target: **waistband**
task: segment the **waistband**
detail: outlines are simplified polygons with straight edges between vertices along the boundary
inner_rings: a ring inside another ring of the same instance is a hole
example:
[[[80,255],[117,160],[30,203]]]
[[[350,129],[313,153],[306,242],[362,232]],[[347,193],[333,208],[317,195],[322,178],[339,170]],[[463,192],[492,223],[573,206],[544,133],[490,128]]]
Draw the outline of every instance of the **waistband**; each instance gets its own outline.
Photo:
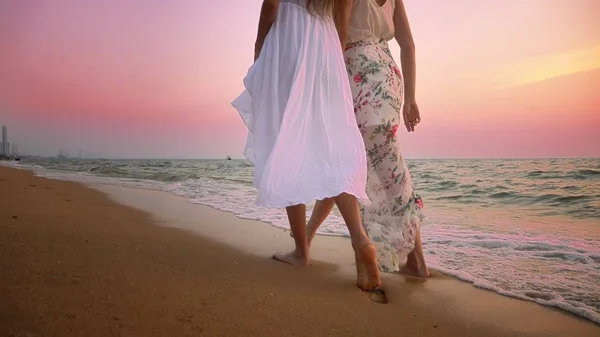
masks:
[[[388,41],[384,39],[364,39],[359,41],[351,43],[346,44],[346,46],[345,50],[347,50],[359,47],[372,46],[388,47],[387,43]]]

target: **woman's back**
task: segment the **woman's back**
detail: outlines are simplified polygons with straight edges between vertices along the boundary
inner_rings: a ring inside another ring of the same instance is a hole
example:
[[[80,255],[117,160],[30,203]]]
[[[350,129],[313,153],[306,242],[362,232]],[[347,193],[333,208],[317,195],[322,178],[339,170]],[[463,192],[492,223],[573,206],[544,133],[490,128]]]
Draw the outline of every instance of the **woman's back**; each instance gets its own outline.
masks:
[[[347,191],[365,201],[366,163],[364,145],[357,127],[353,111],[352,98],[339,36],[332,17],[309,13],[306,7],[306,0],[280,0],[276,18],[266,37],[258,58],[243,81],[247,91],[233,102],[250,130],[244,154],[255,164],[254,184],[259,190],[257,202],[260,206],[282,207],[337,195]]]
[[[387,0],[383,5],[379,5],[376,0],[354,0],[350,20],[347,43],[355,43],[360,41],[369,39],[376,40],[382,39],[388,41],[394,37],[394,26],[393,19],[395,4],[395,0]]]

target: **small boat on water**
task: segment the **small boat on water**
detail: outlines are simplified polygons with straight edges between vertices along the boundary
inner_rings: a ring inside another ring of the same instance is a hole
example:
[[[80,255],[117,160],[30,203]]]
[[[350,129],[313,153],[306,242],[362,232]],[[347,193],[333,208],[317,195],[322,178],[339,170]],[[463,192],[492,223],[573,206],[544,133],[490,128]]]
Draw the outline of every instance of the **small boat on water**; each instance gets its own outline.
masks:
[[[226,159],[228,160],[232,160],[231,156],[227,156]]]

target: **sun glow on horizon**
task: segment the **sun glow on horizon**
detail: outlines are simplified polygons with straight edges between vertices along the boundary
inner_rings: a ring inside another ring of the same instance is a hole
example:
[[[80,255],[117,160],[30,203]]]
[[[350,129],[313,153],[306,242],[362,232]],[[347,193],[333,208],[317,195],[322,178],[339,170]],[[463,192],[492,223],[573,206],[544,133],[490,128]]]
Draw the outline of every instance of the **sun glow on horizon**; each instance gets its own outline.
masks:
[[[595,46],[559,53],[548,54],[543,56],[526,58],[489,67],[479,72],[478,77],[487,77],[489,81],[496,84],[492,90],[496,90],[510,88],[547,80],[562,76],[591,70],[600,69],[600,44]]]

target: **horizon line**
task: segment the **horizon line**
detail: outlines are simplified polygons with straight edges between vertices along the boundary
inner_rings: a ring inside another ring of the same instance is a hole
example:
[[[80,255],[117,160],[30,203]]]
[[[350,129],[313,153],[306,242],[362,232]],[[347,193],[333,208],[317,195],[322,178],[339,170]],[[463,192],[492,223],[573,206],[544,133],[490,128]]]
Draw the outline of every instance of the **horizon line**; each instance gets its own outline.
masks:
[[[512,159],[510,160],[519,159],[525,160],[544,159],[600,159],[600,156],[580,157],[556,156],[558,157],[483,157],[473,156],[475,157],[405,157],[405,159],[412,160],[455,160],[460,159],[465,160],[488,159]],[[86,158],[72,157],[67,157],[67,159],[77,159],[86,160],[94,159],[117,160],[228,160],[227,156],[221,157],[113,157],[109,156],[103,157],[90,157]],[[19,156],[24,157],[56,158],[56,155],[43,155],[23,154],[19,154]],[[247,158],[241,157],[231,157],[231,160],[248,160]]]

